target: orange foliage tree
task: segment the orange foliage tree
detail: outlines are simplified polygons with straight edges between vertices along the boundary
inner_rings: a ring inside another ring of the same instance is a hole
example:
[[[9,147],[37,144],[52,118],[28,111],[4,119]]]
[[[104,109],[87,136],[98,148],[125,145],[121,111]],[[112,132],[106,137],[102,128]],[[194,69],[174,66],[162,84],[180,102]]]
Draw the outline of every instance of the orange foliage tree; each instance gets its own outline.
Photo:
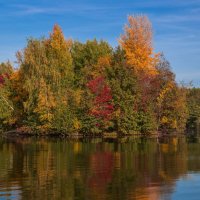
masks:
[[[125,32],[121,37],[119,41],[120,44],[125,51],[126,56],[128,64],[129,64],[138,72],[143,71],[141,72],[146,72],[149,74],[156,74],[157,72],[155,66],[157,59],[157,55],[153,53],[152,40],[152,28],[151,23],[147,17],[145,16],[129,16],[128,19],[129,24],[125,26]]]

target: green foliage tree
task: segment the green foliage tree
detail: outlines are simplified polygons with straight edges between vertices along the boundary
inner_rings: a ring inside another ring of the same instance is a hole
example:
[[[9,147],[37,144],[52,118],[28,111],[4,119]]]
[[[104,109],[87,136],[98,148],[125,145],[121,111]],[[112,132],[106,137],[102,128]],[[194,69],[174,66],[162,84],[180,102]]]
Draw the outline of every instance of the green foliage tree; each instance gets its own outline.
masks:
[[[126,63],[124,51],[119,47],[118,47],[114,53],[113,56],[113,62],[111,67],[107,67],[106,70],[107,78],[112,91],[115,111],[114,110],[113,122],[114,124],[113,129],[120,133],[126,134],[131,133],[138,131],[137,120],[137,111],[138,95],[139,95],[138,91],[137,78],[131,67],[130,69]]]
[[[200,88],[190,88],[188,89],[187,98],[187,106],[189,114],[189,116],[187,122],[187,129],[195,131],[197,128],[197,123],[199,122],[200,118]]]
[[[6,127],[5,126],[10,122],[8,121],[12,114],[14,109],[11,100],[9,99],[10,93],[10,86],[9,88],[10,83],[9,78],[13,72],[13,68],[10,62],[6,62],[8,63],[1,63],[0,66],[0,130],[2,130]]]
[[[112,47],[106,42],[102,40],[98,42],[95,38],[94,40],[89,40],[85,42],[87,43],[81,43],[77,41],[73,43],[71,52],[72,52],[73,63],[75,75],[75,79],[77,82],[77,86],[80,87],[85,87],[85,85],[89,80],[90,79],[94,78],[94,77],[99,70],[99,67],[103,68],[105,66],[99,65],[99,60],[100,62],[102,58],[109,58],[112,54]]]

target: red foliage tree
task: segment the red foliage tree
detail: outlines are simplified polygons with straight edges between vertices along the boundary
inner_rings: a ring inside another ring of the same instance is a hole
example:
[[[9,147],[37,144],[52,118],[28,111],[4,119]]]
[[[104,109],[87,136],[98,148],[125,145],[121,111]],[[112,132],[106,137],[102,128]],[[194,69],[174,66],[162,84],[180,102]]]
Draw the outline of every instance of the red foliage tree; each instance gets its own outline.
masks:
[[[4,82],[4,79],[2,75],[0,75],[0,84],[1,86]]]
[[[87,86],[92,94],[94,95],[94,100],[93,98],[92,105],[93,105],[90,111],[90,114],[95,117],[106,121],[110,119],[112,112],[113,114],[114,108],[112,104],[112,99],[111,90],[109,86],[105,83],[105,79],[102,77],[98,77],[88,82]]]

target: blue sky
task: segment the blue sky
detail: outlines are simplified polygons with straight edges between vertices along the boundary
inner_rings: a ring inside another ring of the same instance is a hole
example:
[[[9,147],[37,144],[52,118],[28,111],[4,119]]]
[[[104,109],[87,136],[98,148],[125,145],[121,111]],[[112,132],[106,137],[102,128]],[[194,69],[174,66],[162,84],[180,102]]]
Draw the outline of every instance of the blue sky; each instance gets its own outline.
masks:
[[[111,0],[74,0],[72,1],[66,0],[0,0],[0,62],[8,60],[15,61],[15,52],[21,49],[25,46],[27,38],[31,36],[36,37],[47,36],[52,29],[53,25],[57,23],[61,26],[66,37],[83,41],[94,38],[107,40],[113,47],[117,45],[117,40],[123,31],[123,27],[127,20],[128,14],[146,14],[152,22],[154,30],[154,43],[155,51],[164,53],[166,57],[170,62],[173,70],[176,73],[177,81],[183,81],[187,82],[192,81],[195,86],[200,86],[200,0]]]

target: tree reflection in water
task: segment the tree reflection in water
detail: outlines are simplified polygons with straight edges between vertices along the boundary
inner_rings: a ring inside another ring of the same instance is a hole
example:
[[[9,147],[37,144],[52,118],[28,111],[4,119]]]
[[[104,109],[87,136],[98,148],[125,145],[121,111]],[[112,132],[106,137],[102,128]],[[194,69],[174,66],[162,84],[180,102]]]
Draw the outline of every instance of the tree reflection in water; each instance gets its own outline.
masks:
[[[0,139],[0,197],[6,197],[20,199],[64,199],[68,200],[77,199],[85,200],[92,199],[98,200],[111,199],[122,200],[137,199],[150,200],[169,199],[176,187],[176,181],[181,178],[187,175],[188,172],[199,172],[200,168],[200,161],[199,157],[200,147],[199,143],[187,143],[186,138],[166,138],[157,140],[151,139],[123,139],[116,141],[104,141],[101,139],[77,141],[71,141],[55,139],[35,139],[28,138],[24,139],[7,140],[5,139]]]

